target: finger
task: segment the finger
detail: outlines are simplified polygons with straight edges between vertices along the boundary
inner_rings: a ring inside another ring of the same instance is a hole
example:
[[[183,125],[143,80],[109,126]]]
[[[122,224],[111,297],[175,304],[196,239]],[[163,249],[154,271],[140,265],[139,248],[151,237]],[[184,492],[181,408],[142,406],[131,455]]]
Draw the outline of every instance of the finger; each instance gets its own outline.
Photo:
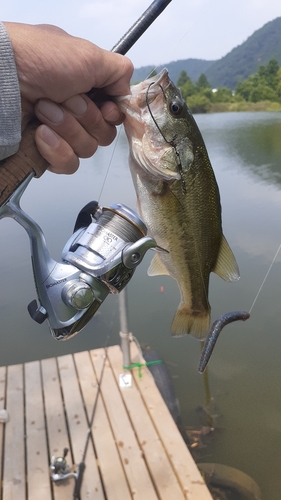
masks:
[[[51,129],[51,128],[43,124],[36,129],[35,136],[35,142],[40,153],[50,164],[49,170],[55,173],[62,174],[72,174],[79,168],[79,159],[69,144]]]
[[[100,108],[88,97],[84,94],[71,97],[62,103],[62,107],[71,113],[82,126],[91,136],[95,138],[98,143],[98,145],[105,146],[109,145],[114,139],[116,135],[115,125],[122,123],[123,119],[123,115],[116,104],[110,101],[102,103]]]
[[[126,95],[130,94],[130,80],[134,71],[134,67],[130,59],[125,56],[104,50],[100,50],[98,54],[99,58],[96,65],[91,64],[89,71],[92,75],[94,88],[103,88],[110,95]],[[95,71],[98,66],[99,71]]]
[[[98,146],[98,142],[92,135],[88,133],[72,114],[66,111],[62,106],[58,105],[47,99],[41,99],[36,103],[35,112],[38,119],[56,132],[59,136],[65,140],[79,157],[89,157],[93,155]]]
[[[113,125],[119,125],[123,122],[125,117],[123,113],[121,113],[118,107],[114,102],[110,101],[106,101],[100,106],[100,110],[103,116],[104,120]]]
[[[100,111],[92,101],[85,96],[78,95],[71,98],[61,105],[58,105],[47,99],[42,99],[37,102],[35,108],[35,112],[40,121],[51,128],[70,145],[78,157],[84,158],[92,156],[99,145],[105,146],[111,143],[115,137],[116,133],[115,127],[105,121]]]

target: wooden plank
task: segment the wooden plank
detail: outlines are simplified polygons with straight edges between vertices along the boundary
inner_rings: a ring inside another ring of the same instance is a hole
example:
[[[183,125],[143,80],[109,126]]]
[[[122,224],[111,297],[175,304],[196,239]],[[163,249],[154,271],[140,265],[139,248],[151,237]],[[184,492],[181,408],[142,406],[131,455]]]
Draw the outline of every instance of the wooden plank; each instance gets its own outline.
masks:
[[[92,433],[94,441],[107,498],[111,500],[131,500],[131,496],[125,475],[109,422],[105,409],[101,394],[99,393],[92,428]],[[89,422],[90,421],[94,405],[97,395],[97,381],[90,357],[89,352],[81,352],[74,354],[74,358],[85,405],[87,412]]]
[[[155,491],[153,482],[146,467],[145,461],[143,459],[143,453],[136,439],[135,434],[121,396],[118,386],[115,381],[114,375],[107,359],[105,366],[101,388],[101,392],[108,416],[110,420],[113,433],[117,444],[132,496],[136,500],[157,500],[158,496]],[[90,352],[98,380],[99,380],[104,360],[104,349],[97,349]],[[109,347],[108,353],[113,348]]]
[[[6,409],[6,367],[0,367],[0,410]],[[4,441],[4,434],[6,423],[0,423],[0,484],[2,484],[2,461],[3,453],[2,453]],[[1,494],[0,492],[0,496],[1,498]]]
[[[43,402],[40,367],[40,361],[35,361],[24,364],[25,378],[25,400],[26,422],[26,446],[27,454],[28,500],[52,500],[50,480],[49,458],[48,456]]]
[[[133,382],[132,387],[121,390],[122,395],[140,444],[144,454],[146,462],[148,466],[158,492],[159,497],[163,500],[169,500],[173,498],[180,500],[184,500],[184,495],[170,462],[166,454],[166,451],[161,442],[141,396],[137,385]],[[119,346],[113,346],[109,352],[109,359],[118,384],[119,376],[123,371],[122,366],[122,353]]]
[[[122,358],[119,346],[109,347],[104,374],[92,431],[98,458],[97,464],[93,447],[90,441],[86,458],[86,467],[82,488],[81,500],[104,500],[103,484],[107,500],[183,500],[213,500],[189,451],[181,437],[148,369],[142,369],[142,380],[138,379],[137,370],[133,372],[133,388],[120,390],[117,377],[122,370]],[[42,361],[42,382],[39,361],[26,364],[0,368],[0,409],[6,408],[11,420],[6,424],[0,424],[0,461],[3,443],[3,489],[2,500],[70,500],[73,496],[74,478],[57,484],[51,483],[49,477],[49,463],[52,455],[61,456],[65,447],[70,448],[75,462],[79,463],[82,457],[88,430],[87,414],[90,419],[104,360],[104,349],[91,351]],[[137,354],[136,347],[132,345],[132,356]],[[7,398],[5,402],[6,376],[7,380]],[[44,409],[48,428],[45,429]],[[71,463],[71,452],[66,459]],[[24,414],[24,399],[26,408],[26,420]],[[25,477],[27,470],[28,484]]]
[[[25,458],[24,435],[24,409],[23,386],[23,365],[17,365],[9,366],[7,370],[7,403],[6,408],[9,414],[9,421],[6,425],[5,432],[5,447],[3,481],[3,500],[26,500],[25,470]]]
[[[142,380],[138,378],[137,370],[134,370],[134,379],[140,390],[148,410],[165,448],[185,494],[187,500],[212,500],[212,497],[192,457],[178,430],[162,397],[158,390],[151,374],[147,368],[143,368],[142,373]],[[131,348],[132,357],[135,361],[139,361],[139,354],[136,346],[132,343]]]
[[[58,363],[68,423],[71,439],[74,461],[78,464],[82,458],[88,433],[88,425],[78,383],[76,372],[72,355],[66,355],[58,358]],[[81,488],[81,500],[86,499],[104,500],[104,496],[101,481],[91,439],[87,448],[86,467]]]
[[[47,430],[49,446],[49,451],[50,455],[49,460],[53,456],[62,456],[64,447],[70,449],[70,445],[66,425],[58,372],[56,358],[51,358],[41,361],[44,397],[45,411],[47,423]],[[53,488],[54,500],[68,500],[72,498],[75,484],[74,479],[71,478],[57,484],[53,484]],[[67,457],[68,462],[70,465],[71,459],[70,452]]]

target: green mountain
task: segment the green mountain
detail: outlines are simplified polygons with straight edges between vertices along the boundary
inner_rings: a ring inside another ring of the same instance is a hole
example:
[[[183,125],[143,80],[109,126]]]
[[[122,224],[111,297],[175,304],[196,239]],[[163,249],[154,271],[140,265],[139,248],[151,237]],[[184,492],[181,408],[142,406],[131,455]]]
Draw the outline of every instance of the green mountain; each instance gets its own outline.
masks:
[[[148,66],[143,67],[134,70],[132,81],[133,83],[141,81],[147,78],[150,73],[155,69],[158,72],[165,67],[168,69],[170,77],[174,82],[176,82],[182,70],[186,70],[185,71],[194,83],[199,77],[202,73],[206,73],[208,69],[215,61],[210,61],[198,59],[188,59],[184,60],[180,60],[171,62],[158,67]]]
[[[261,28],[253,33],[245,42],[235,48],[225,56],[219,60],[215,61],[211,61],[195,59],[190,59],[175,61],[157,67],[155,71],[159,72],[164,66],[168,69],[171,79],[176,82],[182,70],[184,69],[194,83],[203,72],[206,75],[210,83],[213,88],[225,86],[234,89],[237,83],[247,78],[251,74],[257,72],[259,65],[267,65],[270,59],[275,58],[281,66],[281,16],[267,23]],[[154,68],[150,66],[135,69],[133,76],[132,82],[144,80]]]
[[[253,33],[244,43],[235,48],[225,56],[212,64],[205,73],[212,87],[220,87],[225,86],[234,89],[237,83],[247,78],[251,74],[257,72],[259,65],[267,65],[270,60],[275,58],[281,66],[281,16],[266,24],[261,28]]]

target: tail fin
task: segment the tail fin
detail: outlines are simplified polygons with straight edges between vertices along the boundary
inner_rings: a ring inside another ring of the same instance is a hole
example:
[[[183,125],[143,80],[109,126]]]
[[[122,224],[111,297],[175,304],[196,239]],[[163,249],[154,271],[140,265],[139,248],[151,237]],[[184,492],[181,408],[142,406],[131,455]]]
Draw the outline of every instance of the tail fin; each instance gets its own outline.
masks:
[[[191,310],[184,305],[180,305],[177,310],[172,323],[171,328],[171,332],[173,336],[182,336],[185,334],[190,334],[196,338],[200,340],[204,340],[209,329],[210,323],[210,310],[203,311],[199,313]]]

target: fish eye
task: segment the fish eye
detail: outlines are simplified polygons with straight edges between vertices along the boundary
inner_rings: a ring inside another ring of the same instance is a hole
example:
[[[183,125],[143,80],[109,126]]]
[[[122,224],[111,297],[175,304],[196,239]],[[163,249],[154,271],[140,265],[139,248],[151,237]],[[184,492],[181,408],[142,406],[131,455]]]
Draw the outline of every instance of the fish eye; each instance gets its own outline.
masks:
[[[183,107],[181,101],[177,100],[171,102],[169,108],[170,106],[170,111],[172,115],[177,116],[181,113]]]

